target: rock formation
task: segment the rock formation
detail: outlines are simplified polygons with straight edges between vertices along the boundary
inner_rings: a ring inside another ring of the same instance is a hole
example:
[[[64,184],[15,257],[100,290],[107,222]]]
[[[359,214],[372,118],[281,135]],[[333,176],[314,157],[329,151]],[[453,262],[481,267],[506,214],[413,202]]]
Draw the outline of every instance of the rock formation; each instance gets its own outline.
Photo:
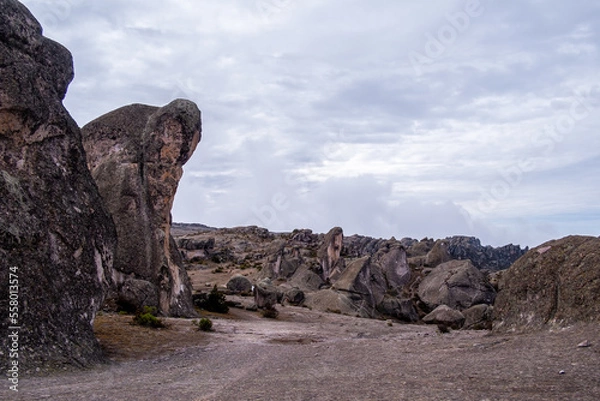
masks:
[[[129,307],[141,308],[143,303],[155,302],[161,314],[173,316],[193,316],[194,312],[191,296],[191,286],[177,247],[170,233],[171,221],[170,213],[178,184],[183,172],[182,167],[191,156],[201,138],[201,127],[200,112],[193,102],[182,100],[176,100],[161,108],[137,104],[120,108],[94,120],[82,128],[88,164],[106,205],[115,222],[118,236],[118,245],[115,257],[115,269],[120,273],[116,280],[113,296],[120,302],[135,303]],[[126,296],[125,292],[132,280],[144,281],[145,292],[152,288],[157,296],[137,300]]]
[[[321,265],[322,271],[321,276],[324,282],[328,282],[343,270],[344,266],[343,265],[344,260],[340,258],[341,250],[342,252],[343,234],[343,230],[339,227],[333,227],[326,235],[323,245],[320,247],[317,255]]]
[[[504,272],[500,280],[498,296],[494,308],[494,329],[498,331],[507,331],[511,330],[522,331],[533,330],[554,325],[562,326],[578,322],[600,322],[600,238],[583,236],[570,236],[560,239],[547,242],[529,251]]]
[[[431,310],[440,305],[446,305],[453,309],[462,310],[478,304],[492,304],[496,298],[496,293],[483,274],[468,260],[462,261],[458,260],[454,260],[442,264],[433,269],[431,273],[423,279],[419,286],[418,293],[419,297],[427,306]]]
[[[19,326],[20,330],[10,329],[18,334],[19,358],[10,362],[18,362],[21,369],[38,366],[88,365],[102,358],[101,350],[93,334],[92,323],[113,275],[112,263],[117,234],[87,167],[80,129],[61,104],[73,75],[72,55],[64,47],[42,36],[42,27],[24,6],[13,0],[0,0],[0,155],[0,276],[4,282],[0,286],[0,309],[4,314],[0,322],[2,365],[8,362],[8,326]],[[5,313],[9,310],[9,299],[15,313],[9,321]]]

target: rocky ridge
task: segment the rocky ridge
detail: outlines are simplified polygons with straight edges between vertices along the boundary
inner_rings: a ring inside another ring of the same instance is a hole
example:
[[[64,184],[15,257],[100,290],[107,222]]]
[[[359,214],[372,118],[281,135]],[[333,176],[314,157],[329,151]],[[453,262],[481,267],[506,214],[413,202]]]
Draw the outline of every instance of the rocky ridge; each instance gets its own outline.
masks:
[[[380,239],[356,235],[344,237],[342,228],[336,227],[325,234],[317,234],[307,229],[294,230],[290,233],[273,233],[258,227],[245,227],[218,229],[182,224],[174,224],[176,238],[193,280],[197,277],[196,288],[202,288],[201,280],[207,280],[207,285],[218,284],[223,288],[229,278],[242,274],[256,285],[264,279],[270,279],[273,294],[277,291],[279,301],[285,303],[291,291],[303,293],[303,304],[313,309],[366,317],[392,317],[403,321],[414,322],[425,316],[442,303],[448,304],[459,311],[478,304],[493,304],[496,292],[486,277],[500,266],[513,261],[525,251],[514,245],[498,248],[482,247],[478,240],[465,237],[453,237],[442,240]],[[431,293],[448,293],[447,279],[431,280],[438,272],[442,272],[446,261],[457,264],[465,273],[450,292],[454,295],[435,304],[422,299],[423,289],[427,284]],[[470,260],[461,258],[467,255],[479,255],[477,268]]]

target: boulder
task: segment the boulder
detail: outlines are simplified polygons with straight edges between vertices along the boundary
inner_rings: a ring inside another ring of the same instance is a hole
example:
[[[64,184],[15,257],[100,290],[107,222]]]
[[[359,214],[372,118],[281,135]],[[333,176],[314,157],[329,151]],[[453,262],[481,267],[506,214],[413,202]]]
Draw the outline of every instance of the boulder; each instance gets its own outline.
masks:
[[[112,262],[116,244],[115,228],[87,167],[79,128],[61,102],[74,75],[71,53],[59,44],[42,36],[42,27],[25,6],[14,0],[0,0],[0,275],[3,281],[0,287],[0,309],[3,314],[0,324],[1,369],[7,373],[9,341],[9,326],[17,326],[19,347],[19,370],[24,373],[32,367],[61,368],[66,365],[85,366],[102,360],[102,352],[93,332],[92,324],[113,277]],[[9,299],[11,308],[18,308],[18,315],[9,316]]]
[[[337,313],[351,316],[372,317],[371,312],[366,310],[358,305],[350,298],[350,294],[341,293],[331,289],[324,289],[314,293],[306,294],[306,298],[304,304],[308,308],[324,312]]]
[[[465,318],[465,321],[462,329],[469,330],[492,330],[493,310],[493,306],[483,304],[479,304],[471,307],[462,311]]]
[[[390,244],[378,250],[374,257],[376,263],[384,274],[388,291],[389,291],[396,295],[401,294],[404,287],[410,283],[411,279],[411,270],[408,264],[405,248],[401,244],[394,241]]]
[[[351,262],[333,283],[332,289],[345,292],[360,297],[362,303],[373,310],[383,299],[387,289],[385,278],[379,266],[372,263],[372,257],[364,257]]]
[[[156,286],[148,281],[130,278],[127,278],[120,287],[118,292],[119,296],[116,301],[120,310],[124,310],[133,313],[138,312],[143,310],[144,306],[154,306],[158,305],[158,292]]]
[[[427,254],[425,258],[424,265],[431,267],[435,267],[442,263],[444,263],[453,259],[449,252],[448,241],[444,240],[437,240],[434,244],[431,250]]]
[[[297,287],[306,292],[317,291],[324,283],[320,275],[316,273],[307,266],[300,266],[296,271],[289,281],[290,284]]]
[[[487,280],[487,278],[468,260],[454,260],[442,264],[433,269],[429,275],[427,275],[419,285],[418,292],[419,298],[431,311],[440,305],[446,305],[453,309],[462,310],[478,304],[491,304],[495,301],[496,292]]]
[[[317,256],[321,265],[322,271],[321,276],[324,282],[328,282],[340,273],[344,268],[344,260],[341,255],[343,240],[343,230],[339,227],[334,227],[326,234],[324,242],[319,249],[317,253]]]
[[[235,294],[249,293],[252,292],[252,282],[246,277],[240,274],[236,274],[228,280],[226,286],[228,290]]]
[[[524,331],[535,330],[554,325],[563,326],[579,322],[600,322],[600,238],[585,236],[569,236],[564,238],[547,242],[529,251],[504,272],[500,279],[498,296],[494,309],[494,331]]]
[[[256,284],[254,288],[254,298],[257,308],[262,309],[271,309],[277,304],[278,300],[278,292],[277,288],[273,285],[270,279],[263,279]]]
[[[453,259],[464,260],[469,258],[476,268],[494,271],[506,269],[520,257],[527,252],[528,248],[523,249],[517,245],[510,244],[500,247],[482,246],[479,239],[474,237],[460,236],[445,238],[449,255]]]
[[[451,308],[446,305],[441,305],[436,308],[430,313],[423,317],[423,322],[427,324],[436,324],[456,330],[460,329],[463,325],[465,321],[465,316],[461,312]]]
[[[181,259],[181,254],[170,234],[171,222],[171,210],[176,190],[183,171],[183,166],[191,156],[201,137],[200,111],[193,102],[178,99],[161,108],[138,104],[123,107],[104,115],[84,126],[82,130],[88,165],[106,205],[116,224],[118,243],[114,264],[120,274],[117,278],[117,287],[128,277],[149,281],[157,287],[158,309],[162,314],[173,316],[195,316],[191,298],[191,285]]]
[[[301,290],[298,288],[291,288],[284,292],[284,301],[285,301],[290,304],[296,306],[300,305],[304,302],[305,298],[305,293]]]
[[[382,302],[378,305],[377,310],[384,315],[393,317],[406,322],[415,322],[419,320],[419,316],[415,307],[412,301],[407,299],[399,299],[395,297],[386,296]]]

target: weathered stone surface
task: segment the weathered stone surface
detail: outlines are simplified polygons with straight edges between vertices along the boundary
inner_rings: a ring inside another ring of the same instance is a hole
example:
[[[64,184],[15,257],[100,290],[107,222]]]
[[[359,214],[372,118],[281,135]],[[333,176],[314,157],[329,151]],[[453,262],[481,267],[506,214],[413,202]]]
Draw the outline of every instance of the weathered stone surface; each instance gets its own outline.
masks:
[[[517,245],[510,244],[500,247],[482,246],[479,239],[474,237],[458,236],[454,236],[445,239],[448,247],[448,252],[452,259],[461,260],[469,259],[477,269],[485,269],[493,271],[507,269],[520,257],[528,251],[527,247],[523,249]]]
[[[301,290],[298,288],[289,288],[284,294],[284,301],[292,305],[296,305],[296,306],[300,305],[304,302],[305,298],[305,293]]]
[[[379,266],[372,264],[371,257],[364,257],[350,263],[334,282],[331,289],[333,289],[360,296],[362,302],[369,308],[373,309],[383,300],[387,287],[384,276]]]
[[[460,329],[463,325],[465,320],[465,316],[461,312],[451,308],[446,305],[441,305],[436,308],[430,313],[423,318],[423,322],[429,324],[436,324],[451,328],[456,330]]]
[[[319,249],[317,254],[322,268],[322,277],[323,281],[328,282],[336,277],[344,268],[344,260],[340,256],[342,250],[343,238],[343,230],[339,227],[334,227],[326,234],[324,243]]]
[[[404,286],[406,286],[411,281],[411,271],[407,259],[405,248],[400,243],[392,242],[378,250],[374,257],[375,263],[378,264],[385,277],[388,290],[397,295],[401,293]]]
[[[465,321],[462,329],[469,330],[492,330],[493,310],[493,306],[483,304],[479,304],[471,307],[467,309],[462,311],[465,318]]]
[[[419,320],[419,316],[412,301],[408,299],[399,299],[395,297],[386,296],[378,306],[377,310],[384,315],[393,317],[406,322],[415,322]]]
[[[260,281],[255,285],[254,290],[254,297],[256,306],[261,309],[271,309],[277,304],[278,300],[278,292],[276,287],[272,284],[271,280],[267,278]]]
[[[137,312],[142,311],[144,306],[158,305],[158,292],[156,286],[148,281],[131,278],[127,278],[123,283],[117,299],[116,299],[119,309],[131,312]]]
[[[112,260],[117,238],[114,227],[87,167],[79,128],[61,103],[73,75],[72,55],[64,47],[42,36],[42,28],[28,10],[16,0],[0,0],[0,278],[0,306],[3,316],[0,320],[0,363],[4,373],[8,359],[8,325],[19,326],[19,367],[21,372],[34,366],[87,365],[101,359],[102,353],[93,333],[92,324],[112,277]],[[8,318],[10,293],[18,297],[18,314],[11,322]]]
[[[174,316],[194,316],[191,298],[191,287],[185,270],[182,265],[177,247],[170,234],[171,217],[170,213],[178,184],[183,172],[182,167],[191,156],[201,137],[200,112],[194,103],[183,100],[176,100],[161,108],[136,104],[117,109],[87,124],[82,130],[88,165],[97,184],[105,203],[115,222],[118,236],[118,246],[115,258],[115,268],[122,274],[117,278],[116,289],[118,293],[126,277],[149,281],[157,287],[158,308],[162,314]]]
[[[350,298],[350,294],[346,294],[330,289],[324,289],[315,293],[306,294],[306,298],[304,305],[312,309],[327,312],[338,313],[352,316],[371,317],[371,312],[362,308],[358,305]]]
[[[431,250],[427,254],[425,260],[425,265],[427,266],[434,267],[442,263],[444,263],[452,259],[452,257],[449,252],[449,245],[447,240],[437,240],[434,244]]]
[[[234,294],[249,293],[252,291],[252,283],[247,277],[237,274],[230,278],[226,285],[227,289],[234,293]]]
[[[431,273],[423,279],[419,286],[418,293],[419,297],[427,306],[431,310],[440,305],[446,305],[454,309],[463,310],[478,304],[492,304],[495,299],[496,293],[483,274],[468,260],[454,260],[442,264],[433,269]]]
[[[498,331],[514,330],[518,331],[535,330],[550,325],[562,326],[578,322],[600,322],[600,238],[584,236],[569,236],[564,238],[547,242],[531,250],[504,272],[500,280],[498,297],[494,309],[494,329]]]

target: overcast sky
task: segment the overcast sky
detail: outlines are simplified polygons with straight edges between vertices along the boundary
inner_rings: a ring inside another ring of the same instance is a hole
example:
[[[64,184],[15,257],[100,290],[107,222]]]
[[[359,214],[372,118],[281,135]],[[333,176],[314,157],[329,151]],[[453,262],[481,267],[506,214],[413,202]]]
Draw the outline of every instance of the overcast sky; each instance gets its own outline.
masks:
[[[322,233],[339,224],[347,235],[355,233],[377,237],[441,237],[470,234],[491,245],[517,244],[533,246],[569,234],[600,235],[600,59],[599,54],[600,4],[597,0],[461,1],[357,0],[24,0],[43,26],[45,34],[66,46],[73,53],[76,75],[64,103],[80,126],[113,109],[131,103],[163,105],[180,96],[195,101],[203,112],[203,139],[184,171],[173,210],[174,221],[197,222],[219,227],[256,224],[276,231],[309,228]]]

